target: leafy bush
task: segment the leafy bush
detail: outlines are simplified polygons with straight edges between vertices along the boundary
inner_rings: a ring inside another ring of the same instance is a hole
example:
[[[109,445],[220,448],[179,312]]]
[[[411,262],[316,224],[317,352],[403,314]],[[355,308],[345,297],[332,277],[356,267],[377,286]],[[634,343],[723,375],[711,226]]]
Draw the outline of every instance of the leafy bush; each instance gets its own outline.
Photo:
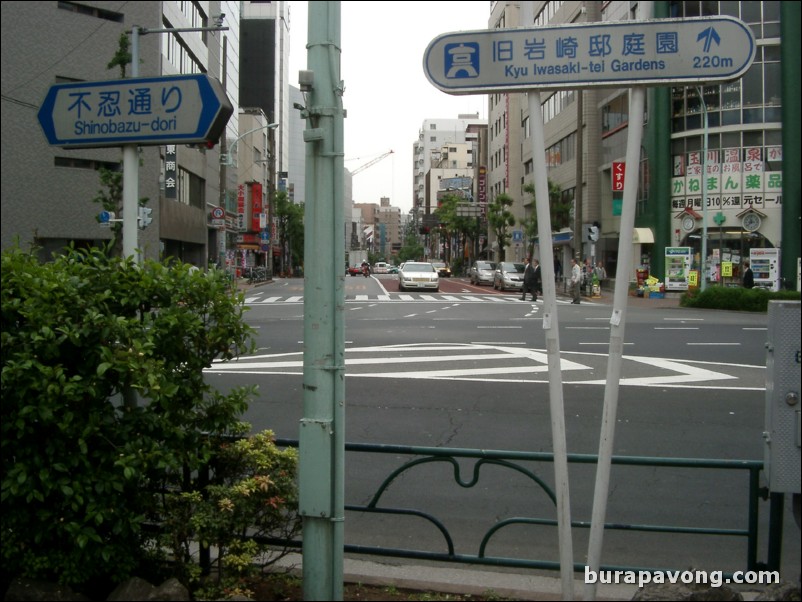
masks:
[[[141,526],[155,512],[152,486],[175,481],[173,476],[190,473],[209,461],[214,450],[211,436],[242,432],[240,419],[254,390],[241,387],[223,396],[205,384],[202,372],[215,358],[227,359],[252,348],[250,329],[242,320],[242,295],[232,293],[225,272],[204,273],[182,264],[149,262],[140,267],[127,260],[106,257],[101,251],[69,251],[42,265],[32,253],[11,249],[2,253],[2,482],[0,492],[3,573],[78,584],[103,576],[116,581],[130,576],[144,559],[147,537]]]
[[[749,289],[733,287],[710,286],[704,291],[693,289],[683,294],[680,300],[681,306],[686,307],[757,312],[767,312],[769,300],[800,300],[800,293],[793,291],[782,291],[774,292],[758,288]]]
[[[205,599],[217,599],[235,594],[250,595],[247,582],[265,567],[273,564],[289,551],[285,548],[276,548],[271,542],[292,540],[300,531],[301,521],[297,511],[297,452],[294,448],[277,449],[271,430],[243,439],[220,439],[212,465],[212,479],[199,490],[178,492],[166,496],[165,507],[167,520],[165,534],[159,541],[164,548],[170,549],[181,579],[188,583],[197,577],[197,565],[193,558],[193,542],[200,542],[215,549],[217,559],[216,572],[195,595]]]

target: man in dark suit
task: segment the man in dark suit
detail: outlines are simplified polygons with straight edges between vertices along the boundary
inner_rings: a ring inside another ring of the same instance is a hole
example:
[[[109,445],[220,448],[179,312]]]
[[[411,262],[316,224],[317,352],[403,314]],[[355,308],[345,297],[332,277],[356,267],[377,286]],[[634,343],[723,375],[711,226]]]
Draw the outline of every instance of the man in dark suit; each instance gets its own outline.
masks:
[[[537,260],[530,262],[528,258],[526,260],[526,266],[524,271],[524,275],[521,300],[525,302],[527,292],[531,292],[533,301],[537,301],[537,292],[541,285],[541,277],[539,264]]]
[[[742,280],[744,288],[750,289],[754,288],[754,276],[748,260],[747,260],[742,264],[744,265],[743,280]]]

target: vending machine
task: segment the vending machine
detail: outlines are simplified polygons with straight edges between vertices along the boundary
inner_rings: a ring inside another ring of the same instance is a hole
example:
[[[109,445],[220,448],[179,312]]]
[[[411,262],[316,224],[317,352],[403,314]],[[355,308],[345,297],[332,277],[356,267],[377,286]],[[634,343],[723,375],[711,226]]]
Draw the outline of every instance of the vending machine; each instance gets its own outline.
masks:
[[[666,247],[665,252],[665,287],[666,291],[676,290],[687,290],[692,262],[692,255],[690,247]]]
[[[750,250],[750,262],[754,278],[754,284],[756,288],[763,288],[774,291],[778,291],[780,287],[780,248],[754,248]]]

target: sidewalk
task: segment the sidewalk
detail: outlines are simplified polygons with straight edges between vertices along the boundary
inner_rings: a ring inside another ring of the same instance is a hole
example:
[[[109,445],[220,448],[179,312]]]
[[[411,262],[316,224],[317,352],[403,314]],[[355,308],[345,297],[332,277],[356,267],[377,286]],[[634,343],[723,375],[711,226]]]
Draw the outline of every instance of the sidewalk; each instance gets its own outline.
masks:
[[[637,307],[657,309],[680,308],[681,292],[669,292],[663,293],[664,298],[644,297],[638,297],[634,295],[634,291],[629,291],[630,295],[627,298],[627,307]],[[599,297],[589,297],[583,294],[581,298],[581,304],[600,304],[613,306],[614,300],[614,289],[602,288]],[[571,299],[570,289],[565,285],[558,283],[557,288],[557,298],[562,300]]]
[[[663,299],[650,297],[648,298],[633,296],[627,296],[627,307],[637,307],[657,309],[680,308],[680,301],[682,293],[666,292]],[[601,290],[601,296],[593,298],[582,296],[581,300],[581,304],[588,303],[592,304],[595,303],[609,305],[613,305],[614,301],[614,295],[612,290]],[[558,297],[565,297],[568,295],[563,295],[558,292]]]
[[[343,580],[348,583],[359,583],[445,594],[456,594],[478,596],[487,595],[489,591],[500,597],[518,600],[545,601],[562,600],[562,585],[559,573],[547,576],[539,575],[524,569],[509,569],[505,572],[459,566],[449,567],[414,564],[404,564],[387,559],[382,562],[363,560],[346,556],[344,560]],[[638,588],[633,585],[613,585],[599,584],[596,600],[631,600]],[[300,554],[291,554],[276,563],[295,572],[301,572],[302,559]],[[574,580],[574,595],[577,600],[582,598],[584,586],[583,579],[577,573]]]

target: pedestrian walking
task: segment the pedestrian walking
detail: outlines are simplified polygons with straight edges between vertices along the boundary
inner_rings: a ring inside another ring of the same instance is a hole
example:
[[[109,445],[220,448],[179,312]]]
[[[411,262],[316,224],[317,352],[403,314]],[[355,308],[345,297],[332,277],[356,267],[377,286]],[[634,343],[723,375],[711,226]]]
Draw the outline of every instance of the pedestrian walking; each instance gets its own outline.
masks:
[[[742,279],[743,287],[749,289],[754,288],[754,277],[753,272],[750,266],[750,262],[746,259],[743,263],[744,267],[743,275]]]
[[[537,300],[537,293],[540,286],[540,271],[539,262],[536,260],[530,261],[528,257],[525,261],[526,263],[524,274],[521,300],[525,302],[527,292],[531,292],[533,302]]]
[[[607,279],[607,274],[602,262],[603,261],[598,261],[595,269],[594,270],[594,274],[600,286],[603,281]]]
[[[571,262],[571,288],[573,299],[572,304],[580,304],[581,289],[582,281],[582,271],[576,259],[572,257]]]

